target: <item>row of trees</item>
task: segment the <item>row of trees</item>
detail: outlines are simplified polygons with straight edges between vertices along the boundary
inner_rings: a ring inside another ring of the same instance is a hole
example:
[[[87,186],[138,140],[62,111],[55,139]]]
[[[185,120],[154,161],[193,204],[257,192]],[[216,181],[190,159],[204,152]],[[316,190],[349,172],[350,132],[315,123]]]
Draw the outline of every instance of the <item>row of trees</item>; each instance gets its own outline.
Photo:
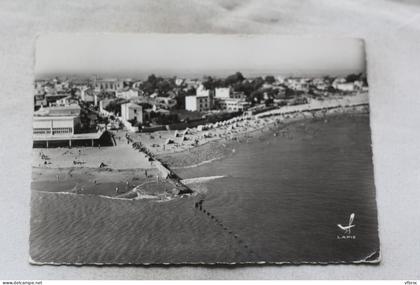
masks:
[[[203,79],[202,84],[207,89],[214,89],[220,87],[232,87],[235,92],[243,92],[248,102],[260,102],[264,99],[264,93],[270,98],[285,99],[295,97],[301,93],[303,93],[289,88],[283,84],[284,92],[276,88],[263,88],[265,83],[271,84],[276,81],[275,77],[271,75],[263,77],[258,77],[250,79],[246,79],[241,72],[237,72],[224,78],[219,78],[208,76]],[[177,109],[185,109],[185,96],[195,94],[196,90],[192,87],[187,90],[186,85],[178,86],[175,83],[175,78],[166,78],[150,74],[146,80],[141,83],[141,88],[146,94],[150,95],[154,93],[164,97],[168,96],[171,92],[175,94],[177,101]],[[367,86],[366,76],[361,73],[359,74],[350,74],[344,78],[349,82],[353,82],[361,79]],[[116,101],[108,105],[106,110],[118,113],[120,108],[121,102]],[[323,79],[330,84],[334,81],[334,77],[325,76]],[[311,86],[309,92],[310,94],[314,94],[315,86]],[[333,87],[329,86],[327,90],[329,92],[336,92]]]

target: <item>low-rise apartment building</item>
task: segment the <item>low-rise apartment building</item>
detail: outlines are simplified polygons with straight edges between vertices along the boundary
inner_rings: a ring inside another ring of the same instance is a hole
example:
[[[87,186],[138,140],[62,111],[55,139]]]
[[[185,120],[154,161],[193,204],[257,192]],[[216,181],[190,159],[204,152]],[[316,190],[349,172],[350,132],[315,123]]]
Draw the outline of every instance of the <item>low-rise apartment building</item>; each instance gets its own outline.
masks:
[[[250,107],[250,103],[245,101],[244,99],[238,98],[224,98],[222,99],[218,99],[218,104],[221,109],[224,110],[231,112],[245,111],[246,110]]]

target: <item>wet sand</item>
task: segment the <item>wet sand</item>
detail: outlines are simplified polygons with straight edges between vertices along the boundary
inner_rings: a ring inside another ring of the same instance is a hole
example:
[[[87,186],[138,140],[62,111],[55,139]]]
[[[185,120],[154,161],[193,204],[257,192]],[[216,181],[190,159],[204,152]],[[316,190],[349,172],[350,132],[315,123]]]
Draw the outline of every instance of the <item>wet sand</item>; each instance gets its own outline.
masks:
[[[135,187],[146,182],[157,184],[156,181],[157,170],[130,169],[120,170],[93,168],[33,168],[31,187],[33,191],[70,193],[74,194],[95,195],[110,197],[117,197],[128,192]],[[147,192],[150,194],[156,194],[163,192],[161,188],[156,187],[155,191],[149,187]]]

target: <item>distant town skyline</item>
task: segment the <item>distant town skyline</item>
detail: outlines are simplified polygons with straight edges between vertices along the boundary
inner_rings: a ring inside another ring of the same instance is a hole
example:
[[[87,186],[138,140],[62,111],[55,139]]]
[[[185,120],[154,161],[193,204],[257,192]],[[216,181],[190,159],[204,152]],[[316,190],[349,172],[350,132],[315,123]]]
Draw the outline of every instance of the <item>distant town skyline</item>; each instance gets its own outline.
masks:
[[[36,45],[35,78],[42,78],[54,76],[78,75],[82,76],[95,75],[102,77],[131,77],[137,79],[144,79],[151,74],[166,77],[202,78],[204,76],[222,77],[239,71],[246,77],[252,77],[269,75],[280,76],[305,76],[312,77],[328,75],[335,76],[342,76],[353,73],[367,72],[363,40],[350,38],[302,37],[267,35],[233,35],[147,34],[51,34],[38,38]]]

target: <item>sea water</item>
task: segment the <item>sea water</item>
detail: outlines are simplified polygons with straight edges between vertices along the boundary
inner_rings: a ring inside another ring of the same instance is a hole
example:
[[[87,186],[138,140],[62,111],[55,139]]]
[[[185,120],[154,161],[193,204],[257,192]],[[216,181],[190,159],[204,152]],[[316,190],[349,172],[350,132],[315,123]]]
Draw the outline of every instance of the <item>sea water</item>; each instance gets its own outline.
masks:
[[[184,179],[198,178],[198,183],[189,185],[201,192],[198,196],[181,198],[167,202],[114,200],[92,196],[32,192],[31,243],[31,256],[34,261],[54,263],[202,263],[267,262],[356,262],[366,260],[369,256],[377,257],[379,250],[378,230],[369,121],[368,115],[339,115],[325,120],[297,122],[276,136],[272,134],[231,145],[233,155],[195,168],[176,169],[177,174]],[[348,226],[351,213],[355,213],[350,234],[346,233],[336,225]],[[199,179],[203,177],[219,177],[216,179]]]

